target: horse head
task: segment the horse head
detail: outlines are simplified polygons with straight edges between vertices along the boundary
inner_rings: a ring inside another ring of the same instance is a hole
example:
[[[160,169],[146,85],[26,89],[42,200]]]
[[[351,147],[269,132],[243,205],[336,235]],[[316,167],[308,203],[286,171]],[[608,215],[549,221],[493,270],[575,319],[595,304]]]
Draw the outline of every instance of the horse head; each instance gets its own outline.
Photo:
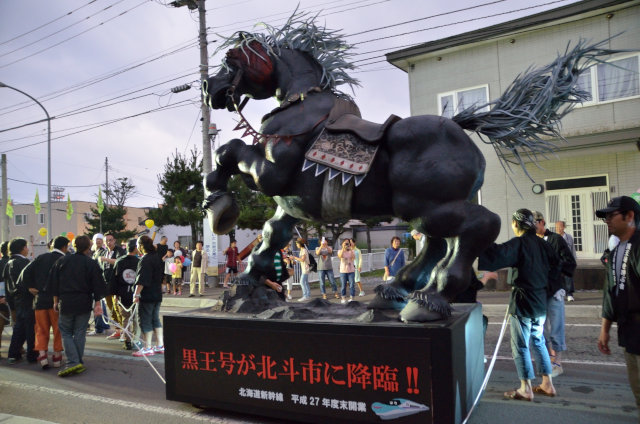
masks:
[[[254,40],[242,46],[228,50],[222,68],[215,76],[208,78],[203,86],[203,93],[207,104],[214,109],[221,109],[226,107],[229,111],[234,111],[242,95],[247,95],[255,99],[265,99],[271,97],[276,93],[277,81],[275,73],[275,62],[273,54],[266,49],[262,44]]]

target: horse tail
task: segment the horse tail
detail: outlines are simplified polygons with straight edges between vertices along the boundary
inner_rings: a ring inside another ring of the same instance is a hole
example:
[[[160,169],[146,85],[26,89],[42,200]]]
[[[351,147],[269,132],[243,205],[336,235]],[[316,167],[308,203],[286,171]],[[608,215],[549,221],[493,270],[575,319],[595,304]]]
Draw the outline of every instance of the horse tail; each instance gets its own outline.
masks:
[[[607,49],[603,47],[610,39],[589,45],[582,38],[573,49],[567,46],[564,54],[558,56],[551,64],[535,69],[531,67],[517,77],[498,99],[482,105],[475,105],[466,109],[454,116],[452,120],[464,129],[476,132],[485,143],[492,144],[503,167],[511,169],[509,163],[519,164],[524,170],[527,176],[533,181],[525,166],[525,158],[537,164],[538,155],[547,158],[546,154],[553,153],[557,146],[551,141],[556,138],[566,141],[560,133],[560,120],[579,103],[590,99],[590,94],[577,86],[580,74],[596,63],[604,63],[603,57],[623,51]],[[487,142],[482,136],[489,138]]]

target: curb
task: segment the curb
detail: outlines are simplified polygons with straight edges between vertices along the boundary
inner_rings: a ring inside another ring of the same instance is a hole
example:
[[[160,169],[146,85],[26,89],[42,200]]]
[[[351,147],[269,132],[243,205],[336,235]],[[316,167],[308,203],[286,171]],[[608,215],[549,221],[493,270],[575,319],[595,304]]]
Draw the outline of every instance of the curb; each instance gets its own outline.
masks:
[[[173,307],[195,309],[202,308],[213,307],[219,304],[220,300],[202,297],[185,298],[175,297],[163,297],[161,307]]]
[[[57,424],[52,422],[29,417],[17,416],[8,414],[0,413],[0,423],[5,424]]]
[[[571,305],[569,306],[565,306],[565,318],[593,318],[597,319],[601,318],[601,306],[597,305]],[[505,315],[508,304],[482,304],[484,314],[491,317],[497,317],[501,318]]]

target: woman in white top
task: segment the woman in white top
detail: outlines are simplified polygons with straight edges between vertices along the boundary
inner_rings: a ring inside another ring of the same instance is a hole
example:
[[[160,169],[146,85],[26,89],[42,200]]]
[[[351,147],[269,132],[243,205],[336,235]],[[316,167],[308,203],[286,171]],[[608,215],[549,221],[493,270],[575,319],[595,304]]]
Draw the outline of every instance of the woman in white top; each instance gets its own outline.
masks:
[[[300,257],[290,256],[294,259],[300,262],[301,268],[301,277],[302,297],[297,300],[300,301],[305,301],[310,299],[309,276],[310,269],[309,262],[308,251],[306,247],[306,240],[300,238],[296,240],[296,245],[300,252]]]
[[[337,253],[340,260],[341,289],[341,297],[342,295],[341,303],[347,303],[346,294],[346,287],[347,281],[349,281],[350,291],[350,296],[349,301],[352,301],[355,294],[355,265],[354,267],[355,254],[352,248],[350,239],[344,239],[342,245],[342,249]]]

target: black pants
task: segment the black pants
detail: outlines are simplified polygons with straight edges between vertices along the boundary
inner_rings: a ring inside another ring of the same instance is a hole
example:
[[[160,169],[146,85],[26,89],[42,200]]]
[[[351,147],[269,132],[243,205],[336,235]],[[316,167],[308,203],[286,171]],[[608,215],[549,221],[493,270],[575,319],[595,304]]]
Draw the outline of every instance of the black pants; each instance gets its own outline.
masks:
[[[33,362],[37,361],[38,353],[34,350],[35,344],[35,315],[34,311],[30,305],[26,307],[16,302],[16,321],[14,326],[8,353],[8,357],[18,359],[22,358],[20,351],[25,341],[27,342],[26,356],[28,361]]]

